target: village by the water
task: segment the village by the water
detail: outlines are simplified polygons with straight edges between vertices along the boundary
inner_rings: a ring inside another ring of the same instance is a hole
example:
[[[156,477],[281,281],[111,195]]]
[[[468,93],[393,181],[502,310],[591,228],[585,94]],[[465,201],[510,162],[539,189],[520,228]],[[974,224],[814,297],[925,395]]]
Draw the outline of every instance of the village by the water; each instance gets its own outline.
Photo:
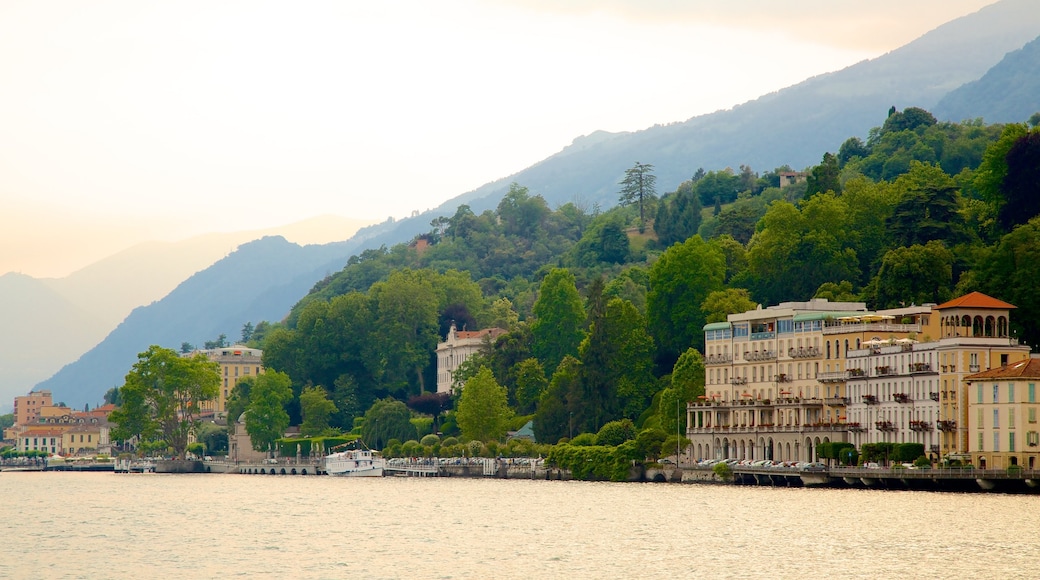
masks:
[[[674,449],[663,449],[652,459],[631,462],[627,481],[1009,492],[1033,492],[1040,483],[1036,383],[1040,381],[1040,358],[1008,332],[1015,306],[976,291],[943,303],[869,311],[863,302],[833,302],[823,299],[784,303],[730,315],[726,321],[704,325],[704,395],[675,409],[685,413],[685,428]],[[113,441],[112,403],[80,411],[56,404],[50,391],[36,391],[14,398],[15,424],[4,431],[3,471],[110,471],[116,473],[200,473],[260,476],[431,477],[469,477],[556,480],[575,478],[575,474],[544,457],[386,457],[360,440],[330,448],[291,443],[299,428],[287,428],[278,449],[257,452],[240,418],[228,418],[226,390],[205,405],[198,421],[227,427],[227,448],[217,453],[196,445],[184,458],[142,455],[132,441]],[[453,372],[503,329],[459,330],[453,326],[437,347],[438,392],[451,392]],[[261,351],[240,344],[200,351],[216,365],[221,378],[232,382],[264,373]],[[530,422],[507,439],[535,439]]]

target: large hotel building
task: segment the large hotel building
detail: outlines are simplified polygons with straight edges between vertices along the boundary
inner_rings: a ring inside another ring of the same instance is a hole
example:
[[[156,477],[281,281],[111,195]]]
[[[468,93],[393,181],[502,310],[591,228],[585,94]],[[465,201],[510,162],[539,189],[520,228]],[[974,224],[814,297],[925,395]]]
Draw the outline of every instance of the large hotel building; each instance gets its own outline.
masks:
[[[1030,351],[1009,334],[1009,312],[1016,307],[980,293],[972,293],[943,304],[868,311],[862,302],[832,302],[822,299],[786,303],[728,316],[727,321],[705,325],[706,392],[703,399],[687,403],[687,433],[693,458],[771,459],[777,461],[815,461],[817,444],[830,441],[850,442],[858,446],[875,442],[920,442],[934,459],[950,457],[976,461],[992,450],[993,435],[973,435],[968,413],[975,399],[970,399],[968,376],[1030,359]],[[1000,461],[1012,461],[1005,452]],[[1025,394],[1030,386],[1018,388]]]

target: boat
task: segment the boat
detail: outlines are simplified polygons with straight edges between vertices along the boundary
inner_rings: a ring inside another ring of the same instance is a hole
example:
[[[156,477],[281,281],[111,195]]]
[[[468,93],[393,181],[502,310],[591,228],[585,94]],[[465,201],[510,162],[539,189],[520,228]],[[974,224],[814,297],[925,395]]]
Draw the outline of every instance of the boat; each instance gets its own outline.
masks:
[[[333,452],[325,456],[325,470],[328,475],[343,477],[380,477],[384,475],[385,459],[377,452],[367,448],[361,444],[362,448],[348,449],[337,451],[333,448]]]

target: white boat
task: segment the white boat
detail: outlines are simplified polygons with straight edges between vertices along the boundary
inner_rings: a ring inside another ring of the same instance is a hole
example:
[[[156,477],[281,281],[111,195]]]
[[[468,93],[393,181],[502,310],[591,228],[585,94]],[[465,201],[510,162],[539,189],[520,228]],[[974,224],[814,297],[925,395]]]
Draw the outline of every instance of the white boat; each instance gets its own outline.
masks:
[[[367,449],[353,449],[330,453],[325,456],[325,467],[326,473],[333,476],[348,477],[379,477],[384,476],[385,460],[379,453],[366,448]]]

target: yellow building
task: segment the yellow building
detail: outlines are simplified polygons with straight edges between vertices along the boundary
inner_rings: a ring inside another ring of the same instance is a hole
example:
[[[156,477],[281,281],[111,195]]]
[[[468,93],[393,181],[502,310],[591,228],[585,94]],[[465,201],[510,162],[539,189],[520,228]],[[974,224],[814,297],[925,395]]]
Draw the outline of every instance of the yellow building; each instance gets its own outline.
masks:
[[[968,414],[969,452],[973,464],[982,469],[1005,469],[1014,465],[1035,470],[1040,454],[1040,429],[1037,418],[1039,403],[1037,397],[1036,387],[1040,380],[1040,359],[1030,358],[997,368],[969,375],[965,380],[970,410]]]
[[[987,370],[999,368],[1029,358],[1030,349],[1009,334],[1009,312],[1017,307],[978,292],[973,292],[935,307],[935,336],[939,337],[938,342],[940,394],[939,429],[942,433],[940,444],[942,456],[953,455],[966,457],[971,448],[970,441],[969,410],[974,401],[969,399],[966,377]]]
[[[217,399],[212,403],[204,404],[202,408],[204,412],[212,412],[218,415],[222,415],[226,413],[227,400],[235,386],[242,378],[258,376],[263,373],[262,360],[262,350],[240,345],[195,351],[183,356],[193,356],[197,353],[202,353],[210,360],[218,363],[221,380]]]

